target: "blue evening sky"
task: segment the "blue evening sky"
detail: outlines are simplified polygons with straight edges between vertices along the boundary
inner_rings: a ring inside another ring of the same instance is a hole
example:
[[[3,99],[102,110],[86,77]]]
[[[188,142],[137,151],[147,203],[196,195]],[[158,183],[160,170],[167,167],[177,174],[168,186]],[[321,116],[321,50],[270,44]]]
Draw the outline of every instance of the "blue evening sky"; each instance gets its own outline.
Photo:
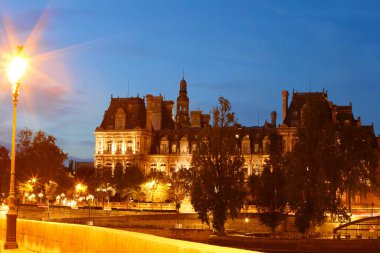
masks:
[[[329,99],[339,105],[346,105],[352,102],[355,117],[361,116],[363,124],[374,124],[377,135],[380,131],[380,84],[380,1],[338,0],[323,1],[303,0],[209,0],[142,0],[138,1],[126,0],[68,0],[54,1],[32,0],[28,1],[0,0],[0,143],[11,143],[12,105],[10,91],[4,72],[4,66],[10,51],[20,44],[25,45],[24,53],[30,57],[30,68],[22,83],[20,92],[17,123],[18,130],[26,127],[36,130],[40,129],[55,136],[60,147],[72,157],[91,159],[94,148],[94,130],[101,122],[103,114],[109,105],[111,93],[116,97],[155,95],[162,94],[167,100],[176,100],[183,71],[187,82],[191,110],[201,109],[208,114],[220,95],[229,99],[240,123],[247,126],[262,125],[273,110],[277,111],[279,124],[281,117],[281,91],[328,91]]]

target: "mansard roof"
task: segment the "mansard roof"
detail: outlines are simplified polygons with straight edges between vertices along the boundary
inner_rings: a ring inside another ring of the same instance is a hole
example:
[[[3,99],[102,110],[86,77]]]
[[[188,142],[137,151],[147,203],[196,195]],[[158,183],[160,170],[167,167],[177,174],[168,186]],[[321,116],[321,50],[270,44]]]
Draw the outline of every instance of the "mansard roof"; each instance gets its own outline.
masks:
[[[146,113],[145,103],[143,98],[136,97],[122,98],[113,98],[111,95],[111,101],[109,106],[107,110],[105,111],[101,125],[98,127],[101,129],[111,130],[115,129],[115,113],[119,111],[123,110],[125,114],[125,129],[133,129],[137,127],[143,128],[145,127]]]
[[[331,115],[330,103],[327,98],[327,92],[323,91],[324,92],[307,92],[303,93],[299,92],[293,92],[292,99],[290,104],[287,110],[285,120],[284,118],[284,123],[288,126],[295,127],[297,126],[300,119],[301,113],[301,111],[303,107],[306,103],[311,101],[320,104],[321,107],[330,115]]]
[[[352,104],[346,105],[336,105],[332,102],[328,100],[327,91],[323,90],[322,92],[306,92],[302,93],[293,91],[292,98],[291,102],[286,112],[286,116],[284,120],[284,125],[291,127],[297,127],[299,121],[301,117],[301,112],[303,107],[309,102],[318,103],[325,111],[331,121],[335,123],[346,124],[347,123],[360,126],[368,131],[371,135],[375,136],[374,129],[373,125],[361,125],[361,121],[360,116],[355,120],[352,110]]]

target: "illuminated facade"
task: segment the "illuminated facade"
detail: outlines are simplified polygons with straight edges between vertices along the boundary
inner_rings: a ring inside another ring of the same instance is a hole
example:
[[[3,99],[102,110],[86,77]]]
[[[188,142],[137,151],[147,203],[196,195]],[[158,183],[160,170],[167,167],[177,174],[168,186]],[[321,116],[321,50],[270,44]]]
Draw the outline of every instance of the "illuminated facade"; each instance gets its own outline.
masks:
[[[173,101],[165,101],[161,95],[155,96],[149,94],[142,98],[137,97],[127,98],[111,98],[110,104],[104,115],[102,122],[95,130],[95,144],[94,163],[95,167],[111,167],[113,170],[118,163],[125,168],[134,164],[147,173],[153,170],[169,173],[182,167],[189,169],[193,151],[197,149],[199,142],[204,136],[204,132],[210,125],[210,114],[204,114],[200,111],[189,111],[189,99],[187,95],[187,83],[183,78],[180,83],[180,88],[176,106]],[[241,144],[241,148],[245,161],[245,166],[249,173],[259,173],[262,169],[265,159],[267,159],[266,150],[268,143],[267,133],[268,127],[273,128],[269,123],[262,127],[241,127],[236,134],[236,138]],[[177,111],[174,117],[174,107]]]

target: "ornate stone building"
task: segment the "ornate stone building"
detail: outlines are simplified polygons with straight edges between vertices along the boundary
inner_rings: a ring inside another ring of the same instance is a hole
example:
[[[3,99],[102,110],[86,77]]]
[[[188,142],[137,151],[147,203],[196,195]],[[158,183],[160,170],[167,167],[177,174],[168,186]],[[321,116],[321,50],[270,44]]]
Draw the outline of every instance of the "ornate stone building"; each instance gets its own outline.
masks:
[[[155,96],[149,94],[142,98],[137,97],[127,98],[111,97],[111,102],[103,117],[101,124],[95,131],[95,145],[94,162],[95,167],[108,167],[115,168],[117,163],[125,167],[135,164],[148,174],[152,169],[168,173],[181,167],[189,168],[193,151],[197,149],[199,142],[202,138],[202,132],[210,126],[210,114],[204,114],[200,111],[189,111],[189,105],[190,101],[187,95],[187,83],[183,78],[180,82],[179,95],[177,99],[176,112],[174,117],[174,102],[165,100],[161,95]],[[273,112],[272,123],[261,127],[239,127],[236,137],[240,144],[246,162],[244,166],[248,169],[249,173],[259,173],[267,156],[265,150],[269,140],[266,136],[267,130],[275,126],[276,116]]]
[[[117,163],[125,167],[135,164],[147,174],[152,170],[158,170],[168,173],[182,167],[189,168],[193,151],[197,149],[199,143],[204,137],[204,130],[210,126],[210,114],[204,114],[200,111],[189,111],[190,100],[187,95],[187,83],[183,78],[180,82],[179,95],[175,106],[173,101],[167,101],[161,96],[146,95],[145,98],[136,97],[126,98],[112,97],[108,108],[99,127],[95,131],[95,148],[94,159],[95,167],[108,167],[115,168]],[[245,160],[244,166],[248,169],[249,174],[260,173],[265,162],[268,157],[267,148],[269,144],[268,135],[269,131],[276,131],[282,136],[285,153],[291,151],[295,145],[297,127],[302,121],[302,115],[306,105],[306,101],[312,100],[319,103],[333,122],[342,122],[361,126],[361,117],[355,119],[352,112],[352,105],[338,106],[328,100],[328,94],[324,90],[320,92],[309,92],[305,93],[293,92],[290,104],[288,103],[289,91],[282,91],[283,106],[282,111],[282,123],[277,126],[277,112],[272,112],[270,116],[271,120],[262,126],[250,127],[240,126],[235,134]],[[375,137],[373,126],[362,126],[368,129]],[[174,108],[177,112],[174,117]]]

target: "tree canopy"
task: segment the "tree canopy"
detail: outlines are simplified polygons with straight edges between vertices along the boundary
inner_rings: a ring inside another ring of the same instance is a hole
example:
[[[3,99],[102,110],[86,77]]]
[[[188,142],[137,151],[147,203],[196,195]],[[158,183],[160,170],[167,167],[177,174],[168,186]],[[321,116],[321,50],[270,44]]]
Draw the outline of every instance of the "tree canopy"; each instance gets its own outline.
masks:
[[[285,181],[283,163],[284,162],[283,155],[282,138],[275,132],[269,132],[269,152],[270,156],[265,165],[261,175],[256,175],[252,174],[249,179],[251,191],[255,203],[259,213],[259,218],[262,223],[268,226],[272,229],[274,235],[276,226],[285,218],[287,203],[285,188]]]
[[[33,177],[37,177],[42,181],[54,180],[67,172],[64,165],[64,162],[67,158],[67,154],[63,152],[61,148],[57,146],[55,137],[42,131],[33,132],[31,129],[24,129],[20,131],[19,130],[16,147],[16,179],[19,181],[25,181]]]
[[[233,218],[236,217],[243,205],[245,193],[244,186],[244,180],[247,170],[243,168],[244,160],[240,152],[240,147],[235,136],[236,131],[234,115],[231,111],[230,101],[220,96],[218,106],[214,108],[212,113],[214,121],[212,127],[206,130],[198,148],[193,154],[192,159],[192,174],[191,197],[191,202],[200,219],[208,224],[211,222],[213,228],[220,234],[225,234],[224,225],[228,215]]]
[[[9,150],[3,146],[0,146],[0,204],[4,197],[4,196],[8,194],[9,190],[10,167],[10,165]]]
[[[341,184],[341,171],[338,165],[340,162],[338,154],[336,136],[337,134],[336,127],[329,117],[328,111],[316,101],[308,100],[302,109],[301,114],[301,119],[297,131],[297,141],[292,152],[286,155],[285,162],[286,191],[288,196],[289,205],[295,213],[296,221],[296,225],[301,233],[306,233],[313,224],[320,224],[324,222],[326,218],[326,213],[333,215],[343,215],[347,217],[345,208],[342,202],[337,196],[337,192]]]

